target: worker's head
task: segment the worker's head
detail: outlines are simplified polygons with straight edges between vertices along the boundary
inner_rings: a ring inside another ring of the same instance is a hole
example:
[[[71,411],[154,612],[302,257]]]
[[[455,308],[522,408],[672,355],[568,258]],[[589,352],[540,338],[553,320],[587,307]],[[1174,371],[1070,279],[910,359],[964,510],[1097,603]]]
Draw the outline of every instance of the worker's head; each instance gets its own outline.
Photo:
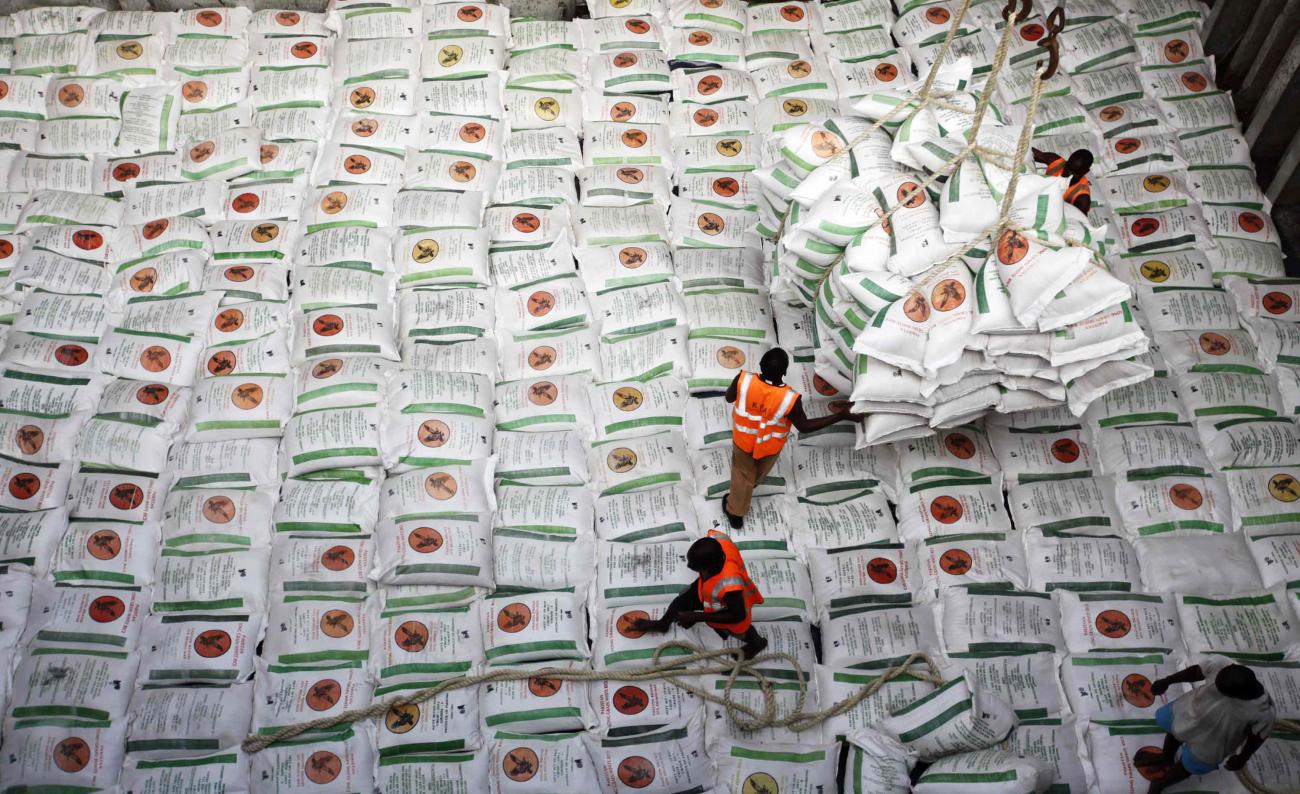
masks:
[[[1077,176],[1083,176],[1087,174],[1094,161],[1093,154],[1088,150],[1084,149],[1080,149],[1073,152],[1069,157],[1067,163],[1067,170],[1071,173]]]
[[[705,577],[713,576],[721,571],[725,560],[725,555],[721,544],[715,539],[711,537],[705,537],[694,542],[687,551],[687,565],[690,570]]]
[[[775,384],[782,383],[789,366],[789,356],[781,347],[775,347],[764,353],[760,360],[760,373],[763,379]]]
[[[1252,700],[1264,694],[1264,689],[1251,669],[1243,665],[1233,664],[1219,671],[1215,679],[1215,685],[1219,692],[1228,697],[1245,700]]]

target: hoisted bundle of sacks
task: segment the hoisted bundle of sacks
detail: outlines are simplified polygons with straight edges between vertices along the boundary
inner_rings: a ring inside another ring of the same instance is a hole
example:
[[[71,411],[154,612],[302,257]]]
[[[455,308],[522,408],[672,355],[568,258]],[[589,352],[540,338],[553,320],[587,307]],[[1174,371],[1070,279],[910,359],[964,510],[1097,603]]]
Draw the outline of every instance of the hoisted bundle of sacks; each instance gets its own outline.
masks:
[[[1021,171],[1007,220],[1012,226],[992,240],[980,238],[998,223],[1021,127],[1003,124],[992,106],[977,134],[980,149],[952,168],[950,161],[967,149],[974,116],[927,106],[911,117],[897,112],[877,131],[861,118],[839,118],[786,130],[782,144],[784,161],[758,173],[766,188],[791,200],[777,253],[774,297],[813,307],[817,345],[817,374],[852,397],[858,410],[869,413],[858,443],[871,444],[926,434],[929,428],[957,425],[992,409],[1008,411],[1067,403],[1076,415],[1106,391],[1150,377],[1151,367],[1127,360],[1146,351],[1148,342],[1126,307],[1131,289],[1110,274],[1104,260],[1104,232],[1062,199],[1067,180]],[[962,59],[941,71],[934,88],[948,93],[948,104],[974,108],[970,62]],[[857,101],[853,110],[869,119],[881,119],[900,103],[915,103],[919,83],[897,92],[874,92]],[[947,175],[925,187],[921,185],[934,173]]]

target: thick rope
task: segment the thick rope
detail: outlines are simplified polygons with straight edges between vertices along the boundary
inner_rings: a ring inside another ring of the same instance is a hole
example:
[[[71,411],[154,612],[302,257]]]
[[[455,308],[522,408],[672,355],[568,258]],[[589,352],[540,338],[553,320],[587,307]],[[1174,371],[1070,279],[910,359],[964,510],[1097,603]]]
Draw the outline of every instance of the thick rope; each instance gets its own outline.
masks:
[[[660,644],[654,651],[650,666],[596,671],[564,668],[532,669],[502,668],[478,675],[452,678],[405,696],[380,701],[335,715],[287,726],[267,735],[250,734],[241,745],[246,752],[256,753],[272,745],[309,732],[381,717],[396,708],[423,703],[441,694],[486,683],[543,678],[566,681],[620,681],[624,682],[663,681],[678,687],[707,702],[723,707],[730,721],[741,731],[755,731],[774,726],[799,731],[807,730],[848,711],[881,690],[888,682],[905,675],[937,685],[945,682],[933,661],[925,653],[915,652],[898,665],[881,672],[881,676],[852,695],[820,711],[804,712],[807,692],[806,674],[795,657],[782,651],[761,654],[746,662],[737,647],[707,650],[678,639]],[[793,670],[798,687],[795,708],[783,716],[777,714],[778,703],[771,678],[760,668],[773,662],[787,663]],[[763,704],[758,710],[733,698],[734,683],[743,675],[758,681]],[[685,681],[682,677],[725,676],[726,684],[721,695]],[[687,654],[666,662],[662,660],[664,652],[683,649]],[[926,670],[912,670],[913,666],[925,664]]]

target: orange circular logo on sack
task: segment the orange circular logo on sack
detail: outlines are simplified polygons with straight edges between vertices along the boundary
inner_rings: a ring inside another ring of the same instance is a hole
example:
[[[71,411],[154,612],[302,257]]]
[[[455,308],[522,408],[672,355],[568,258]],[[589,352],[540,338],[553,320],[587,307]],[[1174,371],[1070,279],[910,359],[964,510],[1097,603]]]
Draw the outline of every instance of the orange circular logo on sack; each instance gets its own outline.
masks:
[[[441,501],[449,500],[457,494],[459,486],[453,475],[446,472],[434,472],[426,477],[424,485],[426,493],[436,500]]]
[[[259,147],[259,157],[260,163],[264,165],[270,162],[276,158],[281,150],[278,144],[264,144]]]
[[[804,9],[796,5],[786,5],[781,8],[780,13],[781,17],[786,20],[792,22],[797,22],[802,20],[805,15]]]
[[[183,83],[181,89],[182,98],[187,102],[192,103],[197,103],[202,101],[206,98],[208,91],[207,85],[204,81],[198,80],[193,80]]]
[[[643,620],[650,620],[650,616],[648,612],[638,609],[625,612],[617,618],[615,626],[617,632],[622,636],[631,639],[636,639],[642,637],[645,632],[635,628],[638,621]]]
[[[1293,300],[1289,294],[1282,292],[1274,291],[1265,294],[1261,300],[1262,306],[1268,313],[1276,315],[1283,314],[1290,310],[1293,304]]]
[[[97,623],[111,623],[122,617],[126,610],[125,602],[114,596],[101,596],[94,599],[90,604],[87,611],[88,616]]]
[[[906,299],[903,305],[903,313],[910,320],[917,323],[923,323],[930,317],[930,308],[924,296],[914,293]]]
[[[359,109],[363,109],[371,107],[375,101],[376,97],[376,93],[373,88],[364,86],[354,89],[350,94],[349,101],[352,106]]]
[[[727,198],[736,196],[740,191],[740,187],[739,183],[735,178],[727,176],[728,177],[720,177],[714,180],[711,185],[712,191],[717,195]]]
[[[637,129],[624,131],[621,135],[621,140],[624,145],[630,148],[641,148],[648,142],[648,136],[644,131]]]
[[[638,460],[636,453],[632,450],[626,447],[618,447],[608,453],[606,458],[607,466],[611,471],[621,474],[631,471],[636,467]]]
[[[245,383],[237,386],[231,391],[230,398],[232,405],[241,410],[251,410],[261,404],[264,394],[262,387],[253,383]]]
[[[139,356],[139,362],[142,368],[150,372],[160,372],[169,368],[172,361],[171,353],[161,346],[154,345],[146,348]]]
[[[481,8],[474,6],[466,5],[457,10],[457,17],[460,21],[467,22],[476,22],[483,16],[483,12]]]
[[[528,680],[528,690],[534,697],[545,698],[552,697],[561,691],[563,684],[561,680],[552,678],[542,677],[533,677]]]
[[[63,84],[58,90],[57,95],[59,103],[64,106],[70,108],[78,106],[84,99],[85,91],[79,84],[73,83]]]
[[[1122,107],[1113,105],[1102,108],[1099,112],[1099,117],[1103,122],[1112,123],[1118,121],[1125,115],[1125,111]]]
[[[513,217],[511,222],[514,229],[525,234],[530,234],[539,230],[541,226],[541,220],[534,214],[525,212],[517,214]]]
[[[707,95],[711,95],[721,90],[723,83],[721,76],[709,74],[700,78],[697,82],[696,86],[698,94]]]
[[[1131,225],[1131,232],[1136,237],[1146,237],[1158,231],[1161,225],[1158,219],[1151,217],[1145,217],[1135,220]]]
[[[796,60],[787,65],[786,70],[789,75],[796,79],[800,79],[808,77],[813,71],[812,65],[807,60]]]
[[[1261,216],[1253,212],[1241,212],[1238,217],[1238,226],[1244,231],[1252,234],[1261,232],[1265,227],[1265,221]]]
[[[238,213],[245,214],[251,212],[260,206],[260,197],[254,193],[247,192],[236,195],[231,201],[231,206],[232,210]]]
[[[465,160],[456,160],[448,166],[448,173],[453,181],[461,183],[467,183],[473,181],[477,174],[477,168],[471,163]]]
[[[814,374],[813,383],[814,390],[819,394],[830,397],[835,396],[840,392],[831,384],[825,380],[822,376]]]
[[[944,446],[947,451],[956,458],[965,460],[973,457],[977,451],[975,443],[966,435],[960,432],[953,432],[948,434],[944,438]]]
[[[963,576],[971,570],[973,563],[970,553],[962,549],[948,549],[940,556],[939,565],[944,572],[954,576]]]
[[[447,444],[451,431],[448,425],[440,420],[430,419],[421,423],[417,433],[418,440],[424,447],[437,448]]]
[[[1201,73],[1193,71],[1183,72],[1180,78],[1180,81],[1184,87],[1193,92],[1199,93],[1208,87],[1208,81]]]
[[[740,154],[743,149],[743,143],[739,140],[735,138],[725,138],[715,143],[715,150],[724,157],[734,157]]]
[[[212,326],[223,334],[228,334],[232,331],[237,331],[243,324],[243,313],[236,309],[225,309],[225,311],[218,312],[216,317],[212,319]]]
[[[558,388],[551,382],[546,380],[527,386],[527,398],[532,404],[540,406],[546,406],[551,404],[558,398]]]
[[[26,500],[32,498],[40,491],[41,481],[37,475],[29,472],[23,472],[13,476],[8,483],[8,490],[11,496],[20,500]]]
[[[81,771],[89,764],[91,753],[91,748],[84,740],[78,737],[71,737],[60,741],[52,750],[54,764],[63,772],[74,773]]]
[[[1170,187],[1171,181],[1168,176],[1161,174],[1153,174],[1144,178],[1142,183],[1144,190],[1150,193],[1158,193],[1163,192]]]
[[[711,108],[700,108],[694,111],[692,117],[696,125],[706,128],[712,126],[718,121],[719,115],[717,111]]]
[[[1131,620],[1126,614],[1118,610],[1105,610],[1098,614],[1094,621],[1097,631],[1104,636],[1113,639],[1121,638],[1130,633],[1132,627]]]
[[[355,561],[356,556],[354,551],[346,545],[336,545],[323,552],[320,559],[322,566],[328,570],[335,571],[343,571],[351,567]]]
[[[232,499],[223,495],[214,495],[205,500],[201,509],[203,517],[206,521],[216,524],[226,524],[233,520],[237,513],[237,509]]]
[[[525,604],[516,602],[503,607],[497,614],[497,625],[499,629],[507,633],[518,633],[524,629],[531,623],[532,617],[531,609]]]
[[[128,181],[137,178],[141,172],[140,166],[133,162],[126,162],[116,165],[112,170],[112,176],[115,181],[122,182]]]
[[[999,262],[1005,265],[1014,265],[1024,259],[1028,252],[1029,248],[1028,240],[1021,234],[1013,230],[1007,230],[999,239],[996,251]]]
[[[746,358],[745,353],[741,350],[733,346],[725,346],[718,349],[714,357],[720,365],[727,369],[736,369],[744,365]]]
[[[926,10],[925,15],[926,20],[932,24],[939,25],[947,23],[951,19],[951,14],[946,8],[935,6]]]
[[[557,355],[555,348],[548,346],[540,346],[530,351],[527,358],[528,365],[531,369],[540,371],[548,369],[555,363]]]
[[[389,732],[400,735],[411,731],[416,725],[421,713],[417,704],[404,704],[391,707],[385,717],[385,726]]]
[[[715,213],[707,212],[700,215],[697,220],[697,224],[700,230],[707,235],[715,236],[724,231],[726,224],[722,217]]]
[[[1285,473],[1280,473],[1272,476],[1268,483],[1268,491],[1273,498],[1282,502],[1294,502],[1300,499],[1300,482],[1290,475]]]
[[[878,81],[885,82],[893,82],[898,76],[898,69],[895,64],[888,62],[881,62],[874,68],[873,73]]]
[[[130,284],[132,290],[136,292],[153,292],[153,287],[159,280],[159,272],[152,268],[141,268],[131,275]]]
[[[301,21],[301,17],[299,13],[292,11],[279,11],[274,16],[275,21],[282,26],[288,27],[296,25]]]
[[[619,262],[624,267],[630,269],[635,269],[644,264],[647,258],[647,252],[642,248],[633,246],[621,249],[618,255]]]
[[[111,560],[119,554],[121,549],[121,539],[117,532],[109,529],[105,529],[96,531],[89,536],[86,543],[86,550],[93,557],[100,560]]]
[[[616,170],[616,175],[619,180],[628,184],[638,184],[644,180],[644,173],[640,168],[630,167],[621,167]]]
[[[482,141],[486,135],[486,128],[482,124],[474,122],[470,122],[463,125],[460,129],[458,134],[461,140],[468,143],[476,143]]]
[[[342,211],[348,205],[348,195],[340,191],[332,191],[321,198],[320,207],[325,214],[330,215],[336,214]]]
[[[146,405],[156,405],[160,404],[170,396],[170,390],[166,385],[155,383],[144,385],[137,389],[135,397],[139,403]]]
[[[372,167],[372,163],[369,157],[357,154],[346,156],[343,165],[344,170],[349,174],[358,175],[366,173]]]
[[[622,411],[629,412],[637,410],[643,403],[643,396],[641,391],[631,386],[624,386],[615,390],[612,396],[612,400],[616,408]]]
[[[223,272],[224,279],[233,283],[239,283],[246,282],[254,276],[256,271],[251,266],[243,265],[237,265],[226,268]]]
[[[693,46],[705,46],[711,44],[714,39],[713,35],[707,31],[701,30],[693,30],[688,34],[687,39],[688,43]]]
[[[628,68],[637,64],[638,59],[635,54],[628,52],[621,52],[612,57],[612,63],[615,68]]]
[[[333,638],[341,638],[350,634],[354,627],[354,618],[348,612],[341,610],[330,610],[324,613],[319,623],[320,630],[327,636]]]
[[[1062,438],[1053,442],[1050,449],[1051,454],[1057,461],[1068,464],[1076,462],[1079,458],[1081,454],[1081,449],[1078,443],[1074,440],[1070,438]]]
[[[0,239],[0,260],[8,258],[14,253],[14,246],[12,241],[5,239]]]
[[[327,379],[335,375],[343,369],[343,359],[331,358],[318,362],[312,369],[311,374],[314,379]]]
[[[417,553],[426,554],[436,552],[444,546],[444,536],[436,529],[426,526],[420,526],[408,533],[408,545]]]
[[[104,239],[102,235],[96,231],[83,229],[77,231],[72,234],[72,240],[75,246],[82,250],[95,250],[101,247],[104,243]]]
[[[1222,356],[1231,351],[1232,345],[1231,340],[1227,337],[1221,334],[1207,331],[1202,333],[1199,337],[1199,345],[1203,352],[1208,355],[1217,356]]]
[[[553,294],[546,291],[540,290],[531,294],[526,301],[526,308],[530,316],[537,317],[541,317],[550,313],[555,308],[555,298]]]
[[[1170,276],[1170,271],[1167,264],[1158,260],[1148,260],[1140,265],[1140,273],[1146,279],[1155,283],[1161,283],[1167,280]]]
[[[141,236],[148,240],[153,240],[158,238],[169,228],[170,224],[169,219],[163,218],[154,220],[144,223],[141,227]]]
[[[333,679],[323,679],[312,684],[309,688],[304,698],[306,704],[312,711],[326,711],[337,704],[342,694],[342,690],[339,682]]]
[[[43,447],[44,433],[40,428],[34,425],[23,425],[15,432],[15,442],[22,454],[33,455]]]
[[[290,51],[295,58],[302,59],[307,59],[316,55],[318,51],[318,46],[314,42],[308,41],[299,41],[291,46]]]
[[[1130,154],[1137,151],[1142,145],[1142,140],[1135,138],[1121,138],[1116,141],[1114,145],[1115,150],[1122,154]]]
[[[121,510],[134,510],[142,504],[144,495],[143,490],[137,485],[130,483],[121,483],[112,488],[109,495],[109,502],[115,508]]]
[[[1138,708],[1147,708],[1153,705],[1155,701],[1155,697],[1151,690],[1151,681],[1145,676],[1137,673],[1128,675],[1121,681],[1121,692],[1125,701]]]
[[[66,344],[58,347],[55,351],[54,356],[57,362],[65,366],[74,367],[84,364],[88,358],[88,352],[84,347],[74,344]]]
[[[1190,47],[1188,43],[1182,39],[1174,39],[1165,44],[1164,50],[1164,54],[1167,60],[1172,63],[1179,63],[1185,60],[1190,54]]]
[[[394,640],[397,647],[406,652],[415,653],[424,649],[427,645],[429,638],[429,632],[425,624],[419,621],[406,621],[399,625],[394,634]]]
[[[637,109],[634,103],[624,101],[620,101],[615,103],[611,106],[609,115],[612,121],[619,122],[624,122],[629,121],[636,115]]]
[[[314,319],[312,323],[312,329],[313,333],[319,336],[329,337],[336,335],[342,331],[344,327],[344,322],[340,316],[333,314],[325,314]]]
[[[620,713],[628,715],[635,715],[641,713],[648,705],[649,697],[643,689],[632,685],[627,685],[617,688],[611,698],[614,709]]]
[[[197,634],[192,644],[195,653],[204,658],[217,658],[228,652],[233,644],[230,636],[227,632],[217,629],[210,629]]]
[[[4,99],[8,96],[9,92],[9,86],[7,82],[0,80],[0,100]]]
[[[1184,510],[1195,510],[1203,504],[1203,496],[1200,490],[1194,486],[1184,483],[1179,483],[1170,487],[1169,494],[1171,502],[1177,507]]]
[[[878,557],[870,560],[866,565],[867,574],[871,581],[880,584],[889,584],[894,582],[897,578],[897,566],[893,561],[882,557]]]
[[[930,504],[930,512],[933,518],[941,523],[946,524],[956,523],[963,515],[964,509],[960,501],[950,496],[943,495],[935,498]]]
[[[947,312],[963,305],[966,295],[965,288],[960,282],[954,279],[944,279],[932,290],[931,299],[931,304],[936,311]]]
[[[512,781],[521,782],[529,780],[535,776],[539,769],[539,760],[537,754],[531,749],[524,747],[520,747],[509,751],[505,754],[502,764],[504,774]]]
[[[306,761],[304,767],[304,772],[308,779],[317,784],[323,785],[334,781],[342,771],[343,764],[337,755],[331,752],[322,750],[314,752]]]
[[[843,149],[843,144],[839,138],[829,132],[820,130],[813,133],[811,137],[811,147],[814,154],[823,159],[828,159],[840,153]]]
[[[1029,23],[1022,26],[1018,31],[1021,38],[1026,41],[1031,42],[1039,41],[1045,33],[1043,26],[1037,23]]]
[[[223,19],[222,15],[216,11],[211,9],[199,11],[194,18],[197,23],[206,27],[214,27],[218,26],[222,23]]]
[[[654,766],[649,760],[641,756],[630,756],[621,761],[617,768],[617,774],[620,781],[630,788],[636,789],[648,787],[654,780],[656,775]]]
[[[646,34],[650,31],[651,27],[649,23],[642,19],[634,18],[627,20],[624,24],[625,28],[630,32],[640,35]]]

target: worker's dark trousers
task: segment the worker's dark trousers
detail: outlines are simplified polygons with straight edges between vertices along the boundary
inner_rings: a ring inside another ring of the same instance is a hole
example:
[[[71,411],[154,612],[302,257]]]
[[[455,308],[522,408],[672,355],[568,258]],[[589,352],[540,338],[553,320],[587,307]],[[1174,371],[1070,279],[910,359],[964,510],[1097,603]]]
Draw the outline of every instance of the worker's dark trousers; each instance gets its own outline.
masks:
[[[731,473],[730,490],[727,497],[726,510],[733,516],[745,517],[749,511],[752,494],[756,486],[766,478],[776,464],[779,454],[767,456],[759,460],[733,443],[733,455]]]

